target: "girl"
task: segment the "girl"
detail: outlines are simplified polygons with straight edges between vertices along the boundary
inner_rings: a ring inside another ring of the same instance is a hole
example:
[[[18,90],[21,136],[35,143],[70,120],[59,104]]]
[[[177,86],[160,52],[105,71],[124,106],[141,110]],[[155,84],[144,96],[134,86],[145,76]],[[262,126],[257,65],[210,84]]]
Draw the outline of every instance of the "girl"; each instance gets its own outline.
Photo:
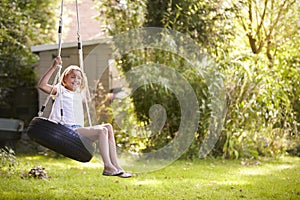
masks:
[[[64,118],[64,125],[74,130],[81,135],[86,137],[94,141],[98,141],[100,153],[104,163],[104,169],[102,174],[108,176],[119,176],[124,178],[131,177],[131,173],[126,173],[120,166],[117,161],[116,148],[113,129],[111,124],[105,124],[88,127],[84,127],[84,119],[82,101],[86,101],[82,92],[86,86],[86,80],[82,71],[78,66],[71,65],[65,69],[62,75],[60,91],[58,85],[53,86],[47,83],[56,69],[58,65],[62,63],[61,57],[57,56],[54,60],[51,66],[41,78],[38,84],[39,89],[40,89],[46,93],[56,95],[56,99],[54,102],[49,118],[57,122],[61,122],[61,116],[60,111],[62,102]]]

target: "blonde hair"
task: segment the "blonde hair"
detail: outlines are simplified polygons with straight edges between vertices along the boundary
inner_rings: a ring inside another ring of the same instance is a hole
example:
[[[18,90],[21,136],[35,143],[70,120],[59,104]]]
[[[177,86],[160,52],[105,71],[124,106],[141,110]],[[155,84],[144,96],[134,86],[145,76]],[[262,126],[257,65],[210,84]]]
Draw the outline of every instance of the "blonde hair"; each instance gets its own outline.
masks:
[[[76,70],[80,72],[82,77],[82,79],[80,87],[79,86],[80,92],[85,89],[87,82],[87,80],[85,74],[80,67],[79,67],[75,65],[71,65],[67,67],[63,72],[61,76],[61,83],[62,85],[66,84],[64,82],[65,77],[69,74],[74,70]]]

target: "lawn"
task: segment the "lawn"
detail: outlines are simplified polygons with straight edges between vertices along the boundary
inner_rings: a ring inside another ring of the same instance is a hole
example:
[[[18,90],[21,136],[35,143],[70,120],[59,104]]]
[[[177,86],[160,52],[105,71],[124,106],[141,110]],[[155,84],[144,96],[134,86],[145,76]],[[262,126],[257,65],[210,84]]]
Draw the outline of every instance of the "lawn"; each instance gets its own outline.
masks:
[[[262,159],[258,161],[225,160],[219,159],[211,159],[191,161],[186,161],[180,160],[160,170],[146,173],[135,174],[135,176],[129,179],[122,179],[118,177],[108,177],[100,175],[103,168],[98,158],[94,158],[90,163],[81,163],[65,158],[56,158],[44,156],[31,156],[25,155],[16,157],[19,162],[17,169],[17,173],[9,176],[3,174],[0,178],[0,199],[99,199],[181,199],[226,199],[230,200],[239,199],[300,199],[300,158],[296,157],[283,157],[275,159]],[[31,178],[26,177],[30,169],[38,165],[44,167],[49,177],[48,180]]]

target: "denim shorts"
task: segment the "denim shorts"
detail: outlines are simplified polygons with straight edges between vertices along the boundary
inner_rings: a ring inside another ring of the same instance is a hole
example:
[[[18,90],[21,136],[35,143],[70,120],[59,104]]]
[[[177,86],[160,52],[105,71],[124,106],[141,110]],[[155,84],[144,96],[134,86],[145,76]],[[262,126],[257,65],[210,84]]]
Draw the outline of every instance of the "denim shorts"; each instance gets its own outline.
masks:
[[[65,125],[66,127],[71,129],[74,130],[75,130],[82,127],[83,126],[77,125]]]

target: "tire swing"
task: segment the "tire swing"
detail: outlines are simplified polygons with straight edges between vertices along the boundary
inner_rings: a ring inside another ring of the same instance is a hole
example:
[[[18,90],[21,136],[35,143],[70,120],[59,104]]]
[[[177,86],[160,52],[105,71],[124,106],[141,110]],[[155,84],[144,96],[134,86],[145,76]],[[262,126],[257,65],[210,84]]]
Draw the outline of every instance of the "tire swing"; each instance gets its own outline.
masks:
[[[27,133],[30,138],[41,145],[52,150],[69,158],[82,162],[89,162],[92,158],[95,150],[95,146],[93,142],[87,138],[70,129],[63,125],[64,124],[63,115],[63,110],[61,107],[61,121],[62,122],[58,123],[42,116],[45,108],[51,96],[53,91],[51,91],[41,109],[38,114],[38,117],[34,117],[31,121],[28,127]],[[76,0],[76,7],[78,30],[77,34],[78,36],[78,43],[79,57],[80,67],[83,72],[83,64],[82,47],[80,35],[78,4]],[[60,56],[61,52],[61,48],[62,24],[63,4],[63,0],[62,0],[61,5],[61,11],[59,23],[58,34],[58,55]],[[53,83],[53,88],[57,81],[60,83],[61,66],[59,64],[57,73]],[[86,102],[86,107],[89,123],[91,127],[91,121],[87,101]]]

